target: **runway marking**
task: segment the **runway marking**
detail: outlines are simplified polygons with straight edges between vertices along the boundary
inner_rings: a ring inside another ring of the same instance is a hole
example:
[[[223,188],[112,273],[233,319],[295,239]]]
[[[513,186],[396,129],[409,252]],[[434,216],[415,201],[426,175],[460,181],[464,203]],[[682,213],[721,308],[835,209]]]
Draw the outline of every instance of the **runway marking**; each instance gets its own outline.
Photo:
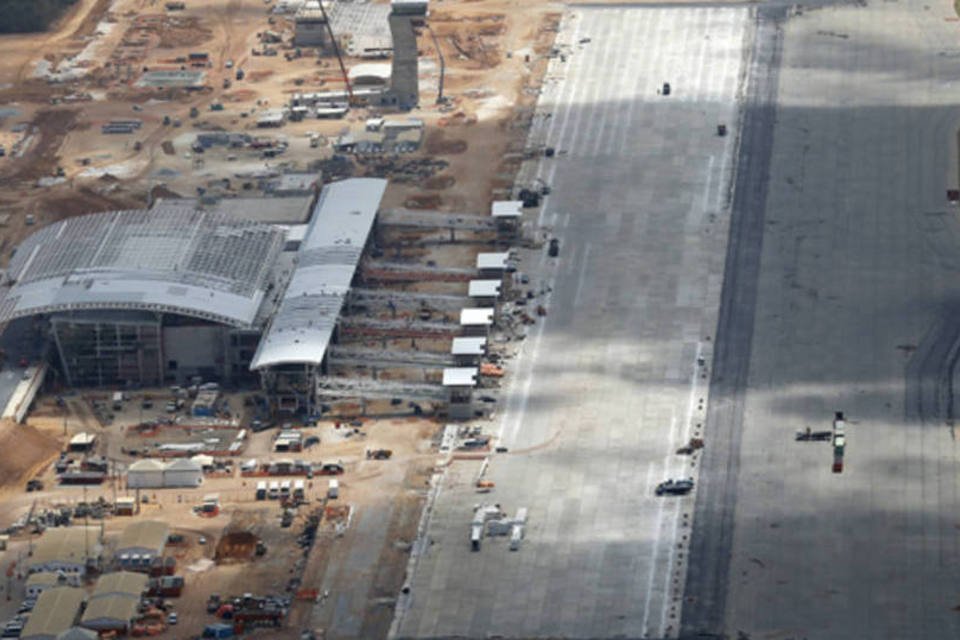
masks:
[[[693,369],[690,380],[690,388],[687,411],[683,426],[683,432],[681,441],[684,445],[689,442],[694,418],[695,407],[699,383],[699,361],[702,356],[702,342],[698,340],[693,363]],[[668,613],[671,601],[669,596],[670,582],[673,575],[676,558],[676,545],[671,543],[667,561],[667,570],[664,575],[664,600],[661,615],[661,623],[656,635],[663,635],[665,631]],[[679,525],[681,501],[677,500],[674,505],[673,523],[671,540],[676,542]],[[669,461],[676,459],[675,450],[671,449],[668,456]]]
[[[533,364],[536,360],[547,318],[543,317],[536,325],[532,332],[532,341],[527,341],[530,345],[529,349],[522,347],[517,357],[517,372],[509,386],[510,399],[504,409],[497,438],[501,445],[512,447],[515,441],[517,433],[524,417],[533,379]],[[544,305],[548,305],[551,298],[556,279],[555,275],[556,267],[554,267],[547,282],[548,292],[544,297]],[[540,273],[546,273],[546,253],[541,253],[540,262],[536,271]],[[517,402],[516,383],[522,376],[523,382],[520,392],[520,400]],[[509,433],[507,431],[508,416],[512,418]],[[521,377],[520,370],[525,364],[527,369]]]
[[[655,566],[656,564],[655,559],[657,554],[660,536],[658,529],[658,534],[654,537],[653,547],[651,555],[655,560],[651,564],[646,592],[646,596],[644,606],[644,612],[642,620],[641,627],[645,632],[648,627],[648,623],[650,614],[650,608],[654,583]],[[654,488],[654,481],[653,477],[654,463],[651,462],[648,466],[646,484],[648,490],[648,494],[653,492]],[[658,524],[662,516],[663,502],[658,500]]]
[[[591,243],[585,243],[583,257],[581,263],[577,286],[574,299],[574,307],[579,307],[581,298],[582,291],[585,281],[585,273],[586,275],[588,261],[591,248]]]

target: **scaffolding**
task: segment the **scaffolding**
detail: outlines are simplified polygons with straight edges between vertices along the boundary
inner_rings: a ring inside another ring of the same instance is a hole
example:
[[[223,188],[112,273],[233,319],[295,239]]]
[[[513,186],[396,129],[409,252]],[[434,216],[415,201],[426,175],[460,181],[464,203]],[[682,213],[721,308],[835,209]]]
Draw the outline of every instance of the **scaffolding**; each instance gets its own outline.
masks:
[[[362,347],[344,346],[333,346],[328,349],[328,365],[333,366],[343,365],[348,366],[365,366],[387,368],[418,368],[429,369],[450,367],[456,364],[455,358],[451,355],[424,351],[398,350],[388,350]]]
[[[162,319],[161,315],[138,312],[133,314],[102,314],[54,315],[51,319],[52,331],[66,381],[68,386],[125,386],[132,383],[148,386],[159,386],[163,384]]]
[[[446,282],[467,282],[477,277],[477,271],[473,269],[430,267],[414,264],[365,261],[362,265],[360,274],[362,282],[421,282],[425,281]]]

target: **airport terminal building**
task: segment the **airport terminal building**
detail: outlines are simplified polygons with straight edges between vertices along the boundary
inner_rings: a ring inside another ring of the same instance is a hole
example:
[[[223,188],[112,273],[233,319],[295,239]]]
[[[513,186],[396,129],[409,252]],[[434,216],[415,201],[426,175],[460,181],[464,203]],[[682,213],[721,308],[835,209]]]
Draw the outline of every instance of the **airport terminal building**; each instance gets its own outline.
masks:
[[[160,202],[148,210],[112,211],[63,220],[33,233],[17,250],[0,285],[0,324],[25,316],[47,320],[63,382],[71,386],[126,387],[190,383],[196,379],[234,385],[262,383],[291,409],[311,410],[311,378],[320,369],[338,317],[371,232],[387,181],[360,177],[331,184],[310,198],[309,219],[283,225],[232,211],[226,199],[215,210],[202,210],[185,201]],[[266,200],[258,208],[271,208]]]

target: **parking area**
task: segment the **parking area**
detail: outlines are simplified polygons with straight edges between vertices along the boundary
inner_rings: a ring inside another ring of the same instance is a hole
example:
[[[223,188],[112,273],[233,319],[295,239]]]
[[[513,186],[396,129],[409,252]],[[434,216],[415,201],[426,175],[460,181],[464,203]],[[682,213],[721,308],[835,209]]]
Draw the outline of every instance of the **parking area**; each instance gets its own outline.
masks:
[[[749,13],[741,8],[616,8],[578,8],[566,14],[558,38],[559,55],[549,67],[530,143],[556,149],[534,170],[552,189],[539,220],[560,239],[559,257],[549,258],[546,251],[524,253],[522,268],[549,289],[547,318],[529,333],[504,396],[506,408],[492,427],[505,451],[489,462],[457,460],[446,472],[399,625],[399,637],[659,637],[676,635],[692,496],[656,497],[655,486],[665,478],[696,476],[696,457],[678,455],[675,450],[700,433],[706,393],[706,378],[721,282],[727,227],[726,196],[736,133],[738,88]],[[470,528],[475,504],[495,504],[509,516],[526,507],[528,524],[520,549],[512,552],[507,538],[483,538],[479,551],[471,551]],[[718,135],[719,124],[727,124],[726,136]]]

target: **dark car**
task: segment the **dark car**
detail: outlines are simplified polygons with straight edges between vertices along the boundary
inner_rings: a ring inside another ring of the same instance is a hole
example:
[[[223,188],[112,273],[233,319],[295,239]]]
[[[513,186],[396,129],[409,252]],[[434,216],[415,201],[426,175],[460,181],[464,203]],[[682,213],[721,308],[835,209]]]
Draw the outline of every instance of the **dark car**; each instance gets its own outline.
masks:
[[[327,463],[323,464],[320,470],[320,475],[339,475],[344,473],[344,470],[343,466],[337,463]]]
[[[556,238],[551,239],[549,244],[548,255],[551,257],[557,257],[559,254],[559,249],[560,247],[559,240]]]
[[[687,495],[694,487],[694,482],[692,478],[676,480],[672,479],[662,482],[657,485],[655,492],[657,496],[668,495]]]

